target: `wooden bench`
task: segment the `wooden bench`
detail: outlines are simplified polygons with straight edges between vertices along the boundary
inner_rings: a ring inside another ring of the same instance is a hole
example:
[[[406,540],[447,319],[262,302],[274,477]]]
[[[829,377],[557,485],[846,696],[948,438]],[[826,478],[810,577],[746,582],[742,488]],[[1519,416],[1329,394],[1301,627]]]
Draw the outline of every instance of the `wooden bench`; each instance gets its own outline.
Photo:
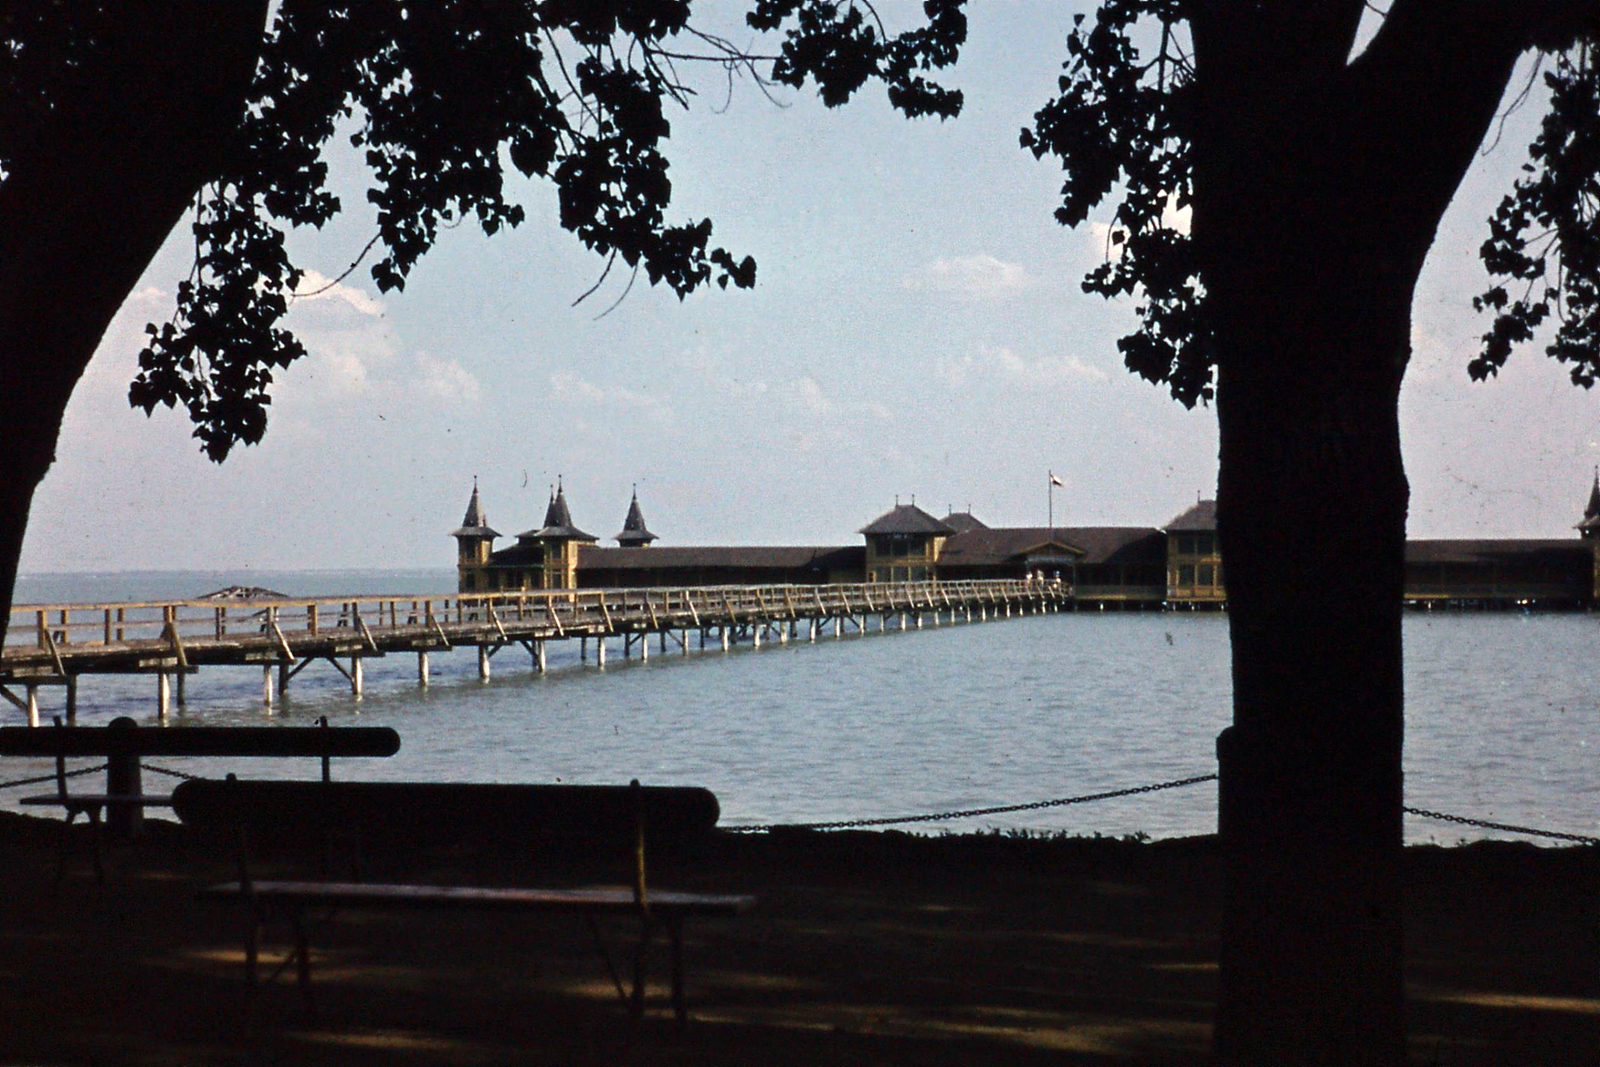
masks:
[[[399,734],[387,727],[329,727],[324,716],[316,727],[188,727],[142,729],[130,718],[122,717],[103,727],[63,726],[57,717],[52,728],[0,727],[0,756],[55,757],[57,789],[54,793],[20,798],[20,805],[61,807],[65,811],[56,881],[64,874],[71,826],[79,814],[86,814],[93,825],[94,862],[97,878],[104,881],[101,812],[106,811],[108,828],[120,838],[137,835],[145,808],[172,806],[171,795],[146,795],[141,787],[141,757],[319,757],[324,780],[330,778],[333,757],[388,757],[399,750]],[[70,790],[67,758],[106,757],[106,789],[100,793],[75,793]]]
[[[293,963],[307,1010],[312,1012],[309,910],[317,908],[376,910],[419,909],[572,914],[586,919],[619,996],[635,1019],[643,1013],[646,953],[657,931],[665,933],[670,952],[671,1004],[679,1026],[687,1024],[682,934],[685,920],[737,916],[755,905],[752,896],[652,890],[646,884],[645,843],[681,843],[710,838],[718,815],[717,800],[707,789],[683,787],[536,785],[418,783],[241,781],[231,777],[225,781],[187,781],[174,792],[174,807],[185,824],[213,832],[231,826],[236,832],[239,880],[202,889],[202,898],[242,903],[249,913],[245,946],[247,988],[254,994],[262,984],[257,972],[262,930],[275,915],[285,918],[294,944],[268,982]],[[495,887],[328,880],[264,880],[252,876],[249,835],[270,832],[278,839],[309,841],[318,833],[335,829],[415,844],[419,835],[454,841],[491,828],[497,838],[527,843],[554,838],[631,853],[631,885],[578,888]],[[631,991],[625,990],[596,920],[605,914],[637,918],[641,929],[634,955]]]

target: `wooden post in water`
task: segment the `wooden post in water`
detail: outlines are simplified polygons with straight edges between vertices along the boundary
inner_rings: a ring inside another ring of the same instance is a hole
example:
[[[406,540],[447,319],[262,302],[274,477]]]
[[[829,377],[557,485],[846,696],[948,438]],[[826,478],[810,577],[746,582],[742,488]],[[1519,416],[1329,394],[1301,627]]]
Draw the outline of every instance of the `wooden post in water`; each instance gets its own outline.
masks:
[[[350,678],[352,694],[355,697],[362,697],[364,681],[363,656],[352,656],[351,661]]]
[[[417,652],[418,660],[418,681],[419,687],[426,688],[429,684],[429,659],[428,652],[424,651]]]
[[[728,652],[730,648],[730,644],[728,628],[726,624],[719,627],[720,633],[721,648],[723,652]]]
[[[546,673],[547,665],[545,643],[544,639],[537,639],[533,642],[534,646],[534,654],[536,669],[538,673],[542,674]]]
[[[176,691],[175,695],[177,707],[182,708],[186,707],[186,676],[187,672],[180,667],[175,673],[176,677]]]
[[[596,662],[598,667],[603,669],[606,665],[606,650],[605,639],[603,635],[598,635],[595,640],[596,656]]]
[[[643,633],[639,635],[639,643],[642,661],[647,662],[649,658],[649,633]]]
[[[40,723],[40,714],[38,698],[38,686],[34,684],[27,684],[26,689],[26,707],[27,723],[29,727],[38,727]]]
[[[66,721],[70,724],[75,723],[77,707],[77,675],[67,675],[66,680],[65,707]]]
[[[681,631],[680,649],[682,655],[687,656],[689,651],[687,645],[688,631],[685,629]],[[702,635],[702,648],[703,646],[703,633]]]
[[[271,663],[265,663],[263,667],[263,705],[270,708],[274,702],[273,667]]]
[[[762,628],[760,624],[753,624],[751,627],[751,632],[753,648],[758,649],[761,647]]]
[[[491,677],[491,670],[489,650],[487,645],[482,644],[478,646],[478,669],[480,682],[488,682]]]
[[[580,662],[586,662],[588,657],[588,641],[587,637],[580,637]]]
[[[165,670],[158,672],[158,718],[162,723],[166,722],[169,714],[171,697],[171,676]]]

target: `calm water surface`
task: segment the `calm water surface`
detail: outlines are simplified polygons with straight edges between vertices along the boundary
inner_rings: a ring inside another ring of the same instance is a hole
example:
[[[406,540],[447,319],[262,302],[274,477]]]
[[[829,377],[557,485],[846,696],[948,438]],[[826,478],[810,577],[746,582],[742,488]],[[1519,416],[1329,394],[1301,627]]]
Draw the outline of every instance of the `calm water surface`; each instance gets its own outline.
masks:
[[[308,723],[325,714],[335,725],[391,725],[402,735],[402,751],[390,760],[346,761],[335,776],[396,780],[703,783],[719,794],[725,824],[864,818],[1021,803],[1213,772],[1214,738],[1230,719],[1227,617],[1195,614],[1081,614],[1023,618],[733,650],[652,651],[649,662],[625,661],[614,642],[605,672],[578,662],[576,642],[551,642],[548,675],[538,676],[520,646],[498,653],[490,683],[479,682],[473,650],[431,656],[432,687],[419,691],[411,655],[367,660],[366,696],[355,700],[342,676],[324,663],[311,664],[270,712],[261,706],[259,668],[207,668],[187,681],[188,706],[174,724]],[[1589,615],[1439,614],[1407,616],[1407,803],[1413,806],[1588,835],[1600,834],[1600,699],[1591,680],[1600,620]],[[293,595],[422,592],[452,588],[450,571],[31,576],[18,581],[17,602],[192,596],[229,583],[262,585]],[[1210,832],[1215,824],[1215,784],[1095,803],[940,823],[926,829],[1004,828],[1161,837]],[[124,713],[154,726],[155,679],[87,676],[80,684],[80,723],[97,724]],[[187,772],[300,778],[317,773],[314,761],[186,761],[174,763]],[[1501,835],[1410,817],[1408,839],[1444,842]],[[12,759],[0,764],[0,779],[50,771],[48,762]],[[45,714],[59,711],[60,690],[44,689]]]

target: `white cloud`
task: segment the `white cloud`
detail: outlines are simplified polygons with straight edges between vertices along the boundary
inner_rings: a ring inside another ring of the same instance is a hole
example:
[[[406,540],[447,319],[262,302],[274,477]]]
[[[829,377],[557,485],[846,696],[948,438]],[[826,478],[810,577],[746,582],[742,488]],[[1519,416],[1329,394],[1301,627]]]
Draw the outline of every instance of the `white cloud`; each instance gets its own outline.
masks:
[[[481,391],[479,383],[474,375],[455,360],[436,357],[420,350],[413,359],[418,374],[412,379],[412,388],[424,394],[448,400],[474,402],[480,399]]]
[[[971,300],[998,300],[1008,298],[1036,284],[1036,280],[1022,265],[1005,262],[987,252],[973,255],[937,259],[902,278],[902,286],[908,290],[948,294]]]
[[[375,317],[383,315],[383,305],[378,299],[360,288],[336,282],[315,270],[308,270],[303,273],[295,290],[294,303],[301,304],[329,301],[340,303],[360,314]]]
[[[659,422],[670,421],[674,415],[672,407],[656,396],[619,386],[602,386],[588,380],[572,371],[562,370],[551,375],[549,380],[552,393],[556,398],[601,407],[607,407],[642,413]]]
[[[961,388],[975,381],[991,379],[1037,386],[1060,386],[1083,381],[1107,381],[1110,376],[1104,371],[1072,355],[1058,355],[1033,358],[1020,355],[1008,347],[979,344],[977,351],[943,362],[935,371],[939,379],[952,388]]]

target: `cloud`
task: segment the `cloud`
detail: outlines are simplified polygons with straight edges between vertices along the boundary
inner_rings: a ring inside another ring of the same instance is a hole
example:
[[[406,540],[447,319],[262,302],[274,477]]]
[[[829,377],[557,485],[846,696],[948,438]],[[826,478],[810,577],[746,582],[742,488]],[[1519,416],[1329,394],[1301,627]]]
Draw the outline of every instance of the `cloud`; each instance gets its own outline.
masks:
[[[988,379],[1029,385],[1057,387],[1084,381],[1107,381],[1110,376],[1104,371],[1072,355],[1058,355],[1032,358],[1019,355],[1009,347],[980,344],[977,351],[943,363],[936,370],[937,377],[952,388],[962,388],[971,383]]]
[[[1119,259],[1124,250],[1127,233],[1126,228],[1103,222],[1091,222],[1086,232],[1096,254],[1107,259]],[[1179,208],[1175,197],[1169,197],[1161,218],[1161,227],[1173,230],[1180,234],[1187,235],[1191,232],[1192,207]]]
[[[303,273],[295,290],[294,304],[301,305],[323,302],[338,303],[362,315],[376,317],[383,315],[383,305],[378,299],[360,288],[336,282],[315,270],[308,270]]]
[[[481,391],[477,378],[456,360],[436,357],[424,351],[419,351],[413,360],[417,373],[411,380],[412,388],[423,394],[448,400],[474,402],[480,399]]]
[[[620,386],[603,386],[590,381],[572,371],[562,370],[551,375],[549,380],[552,394],[557,399],[598,407],[604,407],[642,413],[659,422],[670,422],[674,416],[673,408],[659,397]]]
[[[962,299],[988,301],[1007,299],[1037,284],[1036,279],[1020,264],[1008,263],[988,253],[937,259],[902,278],[902,286],[908,290],[952,295]]]

